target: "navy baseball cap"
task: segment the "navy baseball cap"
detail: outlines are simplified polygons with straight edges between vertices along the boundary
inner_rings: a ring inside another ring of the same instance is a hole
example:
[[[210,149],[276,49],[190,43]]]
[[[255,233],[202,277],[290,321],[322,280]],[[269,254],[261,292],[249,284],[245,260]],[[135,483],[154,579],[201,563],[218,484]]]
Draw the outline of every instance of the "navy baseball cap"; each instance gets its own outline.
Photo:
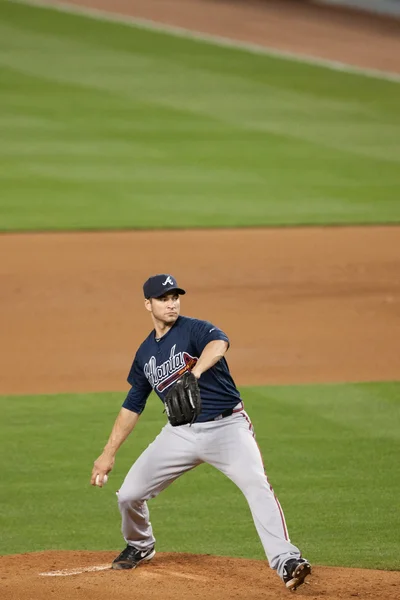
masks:
[[[174,291],[181,295],[187,293],[183,289],[178,287],[177,283],[174,277],[170,275],[166,274],[159,274],[149,278],[143,285],[143,290],[145,298],[147,299],[160,297],[169,292]]]

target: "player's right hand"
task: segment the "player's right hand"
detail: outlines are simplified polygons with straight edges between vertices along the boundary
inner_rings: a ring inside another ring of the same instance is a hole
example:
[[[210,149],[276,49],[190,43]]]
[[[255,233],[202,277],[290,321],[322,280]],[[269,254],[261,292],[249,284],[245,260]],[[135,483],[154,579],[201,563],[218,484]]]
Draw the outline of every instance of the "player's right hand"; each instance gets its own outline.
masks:
[[[96,485],[96,478],[98,474],[100,482],[102,482],[105,475],[109,473],[112,469],[114,465],[115,461],[115,457],[108,454],[102,453],[96,460],[93,467],[92,472],[90,483],[94,486]],[[102,487],[102,483],[100,483],[98,487]]]

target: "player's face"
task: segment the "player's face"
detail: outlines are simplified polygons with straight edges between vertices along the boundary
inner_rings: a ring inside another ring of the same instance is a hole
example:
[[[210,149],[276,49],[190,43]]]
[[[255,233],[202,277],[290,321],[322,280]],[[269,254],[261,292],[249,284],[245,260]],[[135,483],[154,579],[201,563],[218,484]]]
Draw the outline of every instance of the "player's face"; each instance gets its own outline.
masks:
[[[149,300],[146,300],[146,307],[152,314],[155,319],[167,324],[173,324],[177,319],[180,313],[180,298],[178,294],[174,293],[169,293],[157,298],[153,298]]]

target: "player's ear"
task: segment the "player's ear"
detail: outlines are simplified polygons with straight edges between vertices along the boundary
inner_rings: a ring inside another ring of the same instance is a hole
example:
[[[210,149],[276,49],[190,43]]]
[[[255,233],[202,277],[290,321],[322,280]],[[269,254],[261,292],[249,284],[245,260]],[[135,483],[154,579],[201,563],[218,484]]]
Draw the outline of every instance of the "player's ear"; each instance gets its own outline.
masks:
[[[145,308],[150,312],[152,312],[152,306],[151,299],[145,299],[144,304],[145,304]]]

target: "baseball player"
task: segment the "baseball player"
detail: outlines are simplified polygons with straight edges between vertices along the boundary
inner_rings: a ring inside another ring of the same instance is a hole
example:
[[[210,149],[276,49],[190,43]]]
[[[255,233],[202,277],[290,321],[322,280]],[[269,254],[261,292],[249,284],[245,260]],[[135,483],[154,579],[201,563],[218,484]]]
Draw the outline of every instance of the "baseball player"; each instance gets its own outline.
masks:
[[[104,478],[113,468],[117,451],[135,427],[144,409],[149,395],[153,389],[164,404],[169,420],[156,438],[133,464],[117,494],[122,521],[122,533],[127,545],[112,563],[112,569],[131,569],[155,556],[155,539],[149,517],[148,502],[184,473],[203,463],[213,465],[233,481],[244,494],[249,505],[256,528],[271,568],[276,570],[288,589],[295,590],[311,572],[310,564],[290,541],[282,509],[267,478],[250,419],[244,409],[242,400],[230,373],[225,357],[229,344],[228,336],[210,322],[180,316],[180,298],[185,292],[170,274],[151,276],[143,286],[145,306],[151,317],[154,328],[138,349],[128,376],[131,388],[118,415],[104,450],[94,463],[91,480],[91,485],[102,485]]]

